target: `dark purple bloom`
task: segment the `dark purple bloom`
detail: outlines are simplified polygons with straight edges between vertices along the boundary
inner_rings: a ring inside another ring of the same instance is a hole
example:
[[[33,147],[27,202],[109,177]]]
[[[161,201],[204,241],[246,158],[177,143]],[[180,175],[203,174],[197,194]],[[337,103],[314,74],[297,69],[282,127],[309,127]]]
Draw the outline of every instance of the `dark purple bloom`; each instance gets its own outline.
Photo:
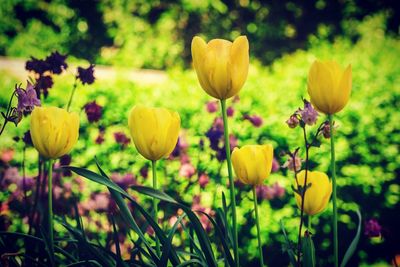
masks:
[[[270,187],[266,185],[261,185],[256,187],[256,193],[257,199],[262,200],[270,200],[274,198],[274,190]]]
[[[41,76],[36,80],[36,84],[35,89],[38,96],[40,96],[41,91],[46,98],[48,95],[48,89],[50,89],[53,85],[53,80],[51,76],[45,75],[47,76]]]
[[[102,111],[103,107],[97,104],[96,101],[95,101],[87,103],[84,107],[89,123],[90,121],[91,123],[99,121],[102,115]]]
[[[231,106],[227,108],[227,115],[228,117],[232,117],[233,116],[235,111],[233,107],[231,107]]]
[[[60,165],[63,166],[67,166],[71,164],[72,159],[70,155],[67,154],[63,156],[60,159]],[[63,169],[63,176],[69,177],[72,176],[72,172],[69,170],[67,170]]]
[[[139,171],[141,175],[145,178],[149,177],[148,176],[148,166],[143,166]]]
[[[37,97],[37,95],[33,85],[28,82],[27,85],[26,89],[24,89],[20,87],[16,88],[16,93],[18,100],[17,111],[21,113],[27,112],[31,112],[33,110],[34,106],[40,106],[41,104],[40,100]]]
[[[78,67],[78,72],[77,79],[79,79],[82,83],[83,84],[90,84],[94,83],[95,79],[94,74],[94,66],[93,64],[89,64],[91,65],[87,68]]]
[[[206,103],[206,108],[209,113],[213,113],[217,111],[218,109],[218,102],[216,101],[210,101]]]
[[[261,117],[256,115],[247,115],[247,114],[243,116],[244,119],[250,121],[253,125],[254,126],[258,128],[259,127],[263,124],[263,121]]]
[[[217,151],[219,149],[219,145],[220,141],[223,136],[224,132],[223,123],[221,118],[216,118],[211,128],[207,131],[206,136],[209,139],[210,143],[210,147],[215,151]]]
[[[321,131],[324,138],[329,139],[331,136],[331,132],[330,125],[329,121],[325,121],[322,127],[322,130]],[[334,125],[333,126],[333,130],[335,133],[335,128],[338,128]],[[332,123],[334,124],[334,122]]]
[[[44,60],[38,59],[34,57],[30,57],[32,58],[26,62],[25,69],[29,71],[32,71],[36,73],[41,75],[45,72],[49,70],[49,68],[48,63]]]
[[[366,221],[364,227],[365,225],[364,233],[367,237],[371,238],[376,237],[380,237],[382,232],[382,228],[381,226],[376,219],[368,219],[370,220]]]
[[[304,109],[299,111],[299,115],[300,114],[302,119],[305,124],[310,125],[310,126],[315,124],[317,120],[318,116],[318,112],[312,107],[311,103],[304,99]]]
[[[125,147],[130,143],[130,139],[122,132],[115,132],[114,135],[115,141],[120,144],[124,147]]]
[[[122,175],[119,173],[112,173],[111,175],[111,179],[118,185],[125,190],[130,186],[132,185],[136,185],[137,183],[137,182],[133,174],[129,173]]]
[[[96,145],[97,144],[101,144],[103,143],[105,139],[104,140],[104,135],[103,133],[99,133],[99,134],[95,140]]]
[[[67,63],[65,61],[67,57],[67,55],[63,55],[61,54],[57,51],[56,51],[52,53],[47,57],[46,57],[45,61],[47,64],[48,70],[55,74],[59,74],[68,67]]]
[[[33,143],[31,137],[30,130],[29,130],[25,132],[23,138],[22,137],[23,142],[27,145],[33,146]]]

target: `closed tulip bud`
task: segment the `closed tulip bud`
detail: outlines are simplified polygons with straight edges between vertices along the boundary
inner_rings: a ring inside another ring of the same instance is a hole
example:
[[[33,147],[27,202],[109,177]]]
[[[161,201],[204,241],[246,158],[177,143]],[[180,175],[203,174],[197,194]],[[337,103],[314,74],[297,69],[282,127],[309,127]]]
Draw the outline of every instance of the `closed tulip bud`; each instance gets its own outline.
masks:
[[[307,188],[305,193],[304,212],[309,215],[314,215],[319,213],[323,211],[326,207],[329,201],[332,191],[332,186],[331,182],[326,174],[322,172],[316,171],[307,171]],[[299,186],[303,186],[305,178],[305,172],[303,169],[297,176]],[[302,201],[301,195],[295,193],[296,202],[299,209],[301,209]]]
[[[268,144],[269,145],[246,145],[241,148],[235,148],[232,153],[232,163],[236,174],[240,181],[246,184],[252,185],[254,186],[261,185],[266,178],[270,175],[272,167],[273,155],[273,149],[272,145]]]
[[[334,61],[322,61],[316,60],[312,65],[309,72],[308,81],[308,91],[313,105],[317,110],[326,114],[334,114],[342,110],[348,102],[350,96],[352,84],[352,70],[350,65],[343,71],[341,67]]]
[[[214,39],[207,43],[202,38],[195,36],[192,41],[191,48],[194,66],[200,83],[203,89],[211,96],[221,100],[227,99],[237,94],[243,86],[247,78],[249,63],[249,44],[246,36],[239,36],[233,43],[229,41],[221,39]]]
[[[70,113],[63,109],[55,107],[35,107],[31,115],[30,127],[30,131],[33,144],[36,149],[44,158],[55,159],[69,153],[78,140],[79,132],[79,116],[75,113]]]
[[[152,160],[157,160],[168,156],[174,149],[177,143],[180,126],[180,117],[178,113],[164,108],[156,108],[146,107],[142,105],[136,105],[131,109],[128,121],[128,123],[133,141],[140,154],[147,159]]]

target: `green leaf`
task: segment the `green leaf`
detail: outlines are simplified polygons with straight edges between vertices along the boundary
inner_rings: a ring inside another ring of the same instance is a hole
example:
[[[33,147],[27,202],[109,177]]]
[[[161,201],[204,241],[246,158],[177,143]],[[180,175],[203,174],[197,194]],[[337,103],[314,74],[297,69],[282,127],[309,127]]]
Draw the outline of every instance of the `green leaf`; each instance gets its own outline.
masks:
[[[221,241],[224,251],[224,255],[226,258],[230,266],[235,266],[235,263],[229,249],[229,245],[228,244],[229,240],[226,240],[222,229],[219,226],[213,218],[206,213],[201,211],[197,211],[205,215],[210,221],[213,225],[217,235],[218,235]]]
[[[45,245],[45,249],[48,254],[51,266],[55,266],[55,260],[54,255],[55,255],[53,250],[50,248],[53,248],[54,247],[50,245],[51,240],[50,239],[47,235],[47,234],[42,225],[41,224],[40,231]]]
[[[160,261],[160,266],[164,266],[166,267],[168,262],[168,258],[172,247],[172,243],[173,237],[178,227],[185,215],[181,216],[179,216],[173,226],[168,235],[168,242],[165,243],[167,244],[163,244],[163,249]],[[178,264],[174,264],[177,265],[181,264],[180,263],[180,261]]]
[[[292,245],[286,233],[284,225],[282,220],[280,220],[279,223],[285,239],[285,250],[288,254],[290,263],[293,265],[291,266],[297,266],[297,263],[295,254],[292,248]]]
[[[131,188],[136,191],[143,194],[169,202],[176,205],[182,209],[187,215],[189,219],[192,223],[197,236],[201,247],[207,262],[208,266],[217,266],[209,238],[198,218],[189,207],[176,201],[165,193],[154,189],[149,187],[139,186],[132,186]]]
[[[207,265],[204,265],[204,263],[196,259],[193,259],[189,260],[177,266],[178,267],[192,266],[196,266],[193,264],[199,264],[199,265],[207,267]]]
[[[302,238],[302,255],[303,253],[302,259],[303,265],[301,266],[308,267],[315,267],[316,263],[315,252],[315,247],[312,238],[311,234],[307,234],[306,232],[306,236]]]
[[[358,224],[356,236],[354,238],[346,252],[341,263],[340,267],[345,267],[348,262],[354,253],[356,249],[360,238],[361,232],[361,227],[362,219],[360,211],[357,208],[356,213],[358,217]]]
[[[102,265],[96,261],[94,260],[86,260],[82,261],[76,262],[65,266],[67,267],[84,266],[88,266],[88,264],[90,264],[94,266],[97,266],[102,267]]]

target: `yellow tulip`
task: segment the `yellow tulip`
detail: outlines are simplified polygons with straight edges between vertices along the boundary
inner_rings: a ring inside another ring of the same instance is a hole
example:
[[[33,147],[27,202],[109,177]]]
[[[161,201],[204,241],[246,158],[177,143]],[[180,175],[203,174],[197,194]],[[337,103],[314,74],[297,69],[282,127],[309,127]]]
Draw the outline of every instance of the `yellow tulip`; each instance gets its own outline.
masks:
[[[322,172],[316,171],[307,171],[307,185],[311,184],[307,189],[305,193],[304,212],[309,215],[314,215],[323,211],[326,207],[329,201],[332,191],[332,186],[331,182],[326,174]],[[305,175],[305,170],[302,170],[297,176],[299,185],[302,186],[304,185]],[[299,194],[295,193],[295,197],[297,205],[301,210],[302,199]],[[295,188],[298,186],[295,184]]]
[[[194,67],[196,71],[200,84],[207,94],[221,100],[227,99],[237,94],[243,86],[247,78],[249,63],[249,44],[246,36],[239,36],[233,43],[223,39],[214,39],[207,43],[202,38],[195,36],[192,41],[191,49]]]
[[[235,172],[237,176],[243,183],[255,186],[263,183],[264,179],[268,178],[271,172],[273,157],[273,149],[272,145],[268,144],[266,145],[246,145],[241,148],[235,148],[232,153],[232,162]]]
[[[348,101],[350,96],[352,84],[352,69],[350,64],[344,71],[335,61],[322,61],[316,60],[312,65],[309,71],[308,82],[308,91],[313,105],[317,110],[326,114],[331,114],[331,115],[340,111],[344,108]]]
[[[55,107],[35,107],[31,115],[30,128],[30,132],[33,144],[36,149],[44,158],[55,159],[69,153],[78,140],[79,132],[79,116],[75,113],[70,113],[63,109]]]
[[[139,153],[147,159],[152,160],[157,160],[167,156],[172,152],[176,145],[180,128],[180,117],[178,113],[164,108],[156,108],[146,107],[142,105],[136,105],[131,109],[128,121],[128,123],[133,141]]]

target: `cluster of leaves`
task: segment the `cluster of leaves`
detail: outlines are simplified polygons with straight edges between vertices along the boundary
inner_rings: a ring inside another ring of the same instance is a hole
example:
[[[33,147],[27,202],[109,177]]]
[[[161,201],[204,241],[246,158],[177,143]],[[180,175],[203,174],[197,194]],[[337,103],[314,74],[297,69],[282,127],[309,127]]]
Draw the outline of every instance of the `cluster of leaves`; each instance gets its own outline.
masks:
[[[208,39],[218,37],[233,39],[240,34],[248,35],[252,49],[252,55],[264,63],[270,63],[275,59],[284,54],[306,46],[310,35],[321,34],[328,38],[332,39],[339,34],[345,33],[354,40],[359,37],[354,28],[358,21],[368,15],[385,11],[390,17],[388,28],[393,32],[398,32],[399,11],[391,1],[353,1],[333,2],[324,0],[299,2],[291,1],[282,1],[273,3],[257,0],[228,1],[216,0],[198,1],[194,0],[156,1],[131,0],[127,1],[92,0],[78,1],[32,1],[6,0],[0,7],[0,54],[12,56],[44,56],[48,51],[56,49],[61,52],[98,63],[116,64],[125,66],[163,68],[180,65],[188,66],[191,61],[190,52],[190,44],[193,36],[200,33],[204,34]]]

